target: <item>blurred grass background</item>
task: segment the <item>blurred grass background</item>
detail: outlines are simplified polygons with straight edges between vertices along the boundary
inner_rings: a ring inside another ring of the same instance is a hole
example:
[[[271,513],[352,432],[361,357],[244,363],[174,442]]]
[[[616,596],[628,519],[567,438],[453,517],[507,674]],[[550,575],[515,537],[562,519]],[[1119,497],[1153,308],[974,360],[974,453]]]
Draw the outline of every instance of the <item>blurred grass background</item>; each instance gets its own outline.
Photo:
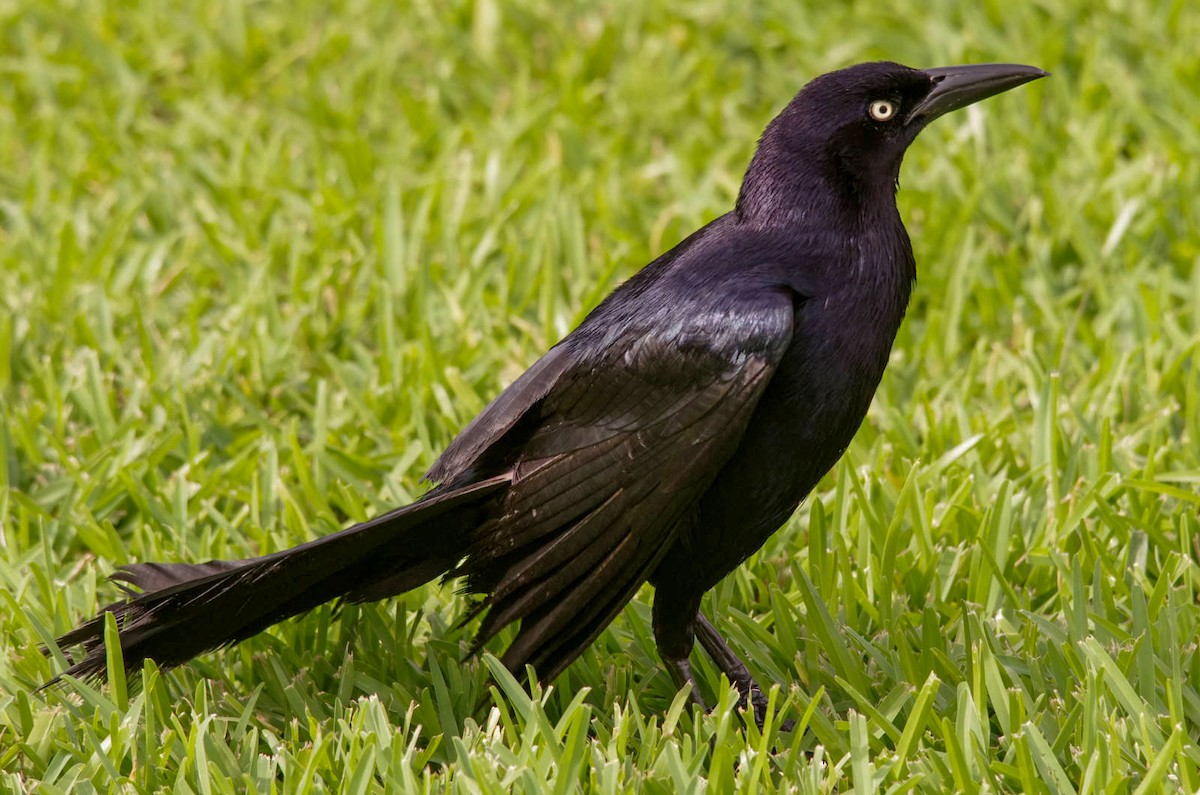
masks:
[[[1196,194],[1200,181],[1200,14],[1187,2],[845,4],[696,2],[220,2],[0,0],[0,789],[16,792],[455,791],[1145,792],[1200,789],[1200,608],[1200,265]],[[709,597],[719,625],[762,681],[778,683],[777,716],[763,733],[742,724],[714,667],[699,653],[695,665],[716,711],[693,714],[656,665],[645,592],[550,691],[526,695],[480,662],[459,663],[470,629],[454,628],[467,606],[451,586],[430,586],[384,604],[315,613],[166,676],[148,667],[141,685],[30,692],[62,665],[36,648],[118,595],[103,577],[125,561],[241,557],[295,544],[414,498],[421,474],[460,426],[623,279],[730,205],[760,129],[809,77],[850,63],[885,58],[919,66],[994,61],[1034,63],[1055,76],[937,122],[908,154],[900,197],[921,277],[882,389],[853,447],[786,529]]]

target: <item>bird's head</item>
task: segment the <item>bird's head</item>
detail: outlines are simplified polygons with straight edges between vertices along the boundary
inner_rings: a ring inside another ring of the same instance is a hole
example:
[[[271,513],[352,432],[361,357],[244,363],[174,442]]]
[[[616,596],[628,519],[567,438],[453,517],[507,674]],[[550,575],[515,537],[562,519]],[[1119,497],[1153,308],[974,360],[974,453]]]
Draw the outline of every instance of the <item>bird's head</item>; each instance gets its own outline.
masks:
[[[853,194],[864,195],[894,190],[905,151],[924,127],[939,116],[1047,75],[1043,70],[1029,66],[1009,64],[987,64],[917,69],[890,62],[876,62],[857,65],[820,76],[807,84],[765,130],[738,207],[759,192],[761,201],[773,198],[766,193],[804,182],[809,191],[816,180]],[[756,178],[764,184],[751,184]]]

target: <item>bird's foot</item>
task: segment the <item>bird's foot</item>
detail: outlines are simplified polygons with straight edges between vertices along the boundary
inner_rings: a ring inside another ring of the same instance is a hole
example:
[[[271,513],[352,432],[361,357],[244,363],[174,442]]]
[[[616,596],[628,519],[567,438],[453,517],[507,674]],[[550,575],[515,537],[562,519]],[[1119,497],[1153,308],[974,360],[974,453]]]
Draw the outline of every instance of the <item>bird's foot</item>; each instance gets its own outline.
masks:
[[[708,619],[701,613],[697,613],[695,625],[697,639],[715,663],[739,692],[740,698],[738,704],[739,709],[750,708],[757,726],[761,730],[765,724],[768,705],[768,699],[743,662],[735,654]],[[780,724],[781,730],[790,731],[794,726],[794,721],[788,720]]]
[[[757,727],[761,731],[765,726],[769,702],[767,697],[754,679],[749,677],[744,680],[731,682],[739,692],[740,696],[737,706],[738,709],[750,709]],[[780,730],[790,732],[794,728],[795,720],[787,719],[777,724]]]
[[[737,711],[750,709],[754,722],[760,731],[764,728],[769,704],[768,698],[753,678],[747,675],[730,680],[739,693],[739,699],[736,705]],[[714,707],[707,706],[700,693],[698,684],[692,672],[689,660],[685,659],[664,659],[664,663],[673,681],[680,690],[686,685],[691,686],[691,701],[710,715]],[[779,728],[783,731],[792,731],[795,722],[789,719],[780,723]],[[729,671],[723,671],[728,678]]]

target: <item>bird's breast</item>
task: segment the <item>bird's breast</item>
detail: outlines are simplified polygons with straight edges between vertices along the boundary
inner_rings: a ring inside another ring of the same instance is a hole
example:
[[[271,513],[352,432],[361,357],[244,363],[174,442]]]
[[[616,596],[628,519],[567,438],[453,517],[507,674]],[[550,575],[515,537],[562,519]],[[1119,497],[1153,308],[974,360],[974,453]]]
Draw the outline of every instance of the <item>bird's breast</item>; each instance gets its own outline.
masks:
[[[702,501],[694,530],[698,547],[718,551],[720,559],[741,561],[757,550],[789,517],[826,472],[838,461],[861,424],[882,376],[907,302],[907,287],[899,284],[891,296],[848,290],[805,302],[798,311],[792,342],[755,409],[740,444]]]

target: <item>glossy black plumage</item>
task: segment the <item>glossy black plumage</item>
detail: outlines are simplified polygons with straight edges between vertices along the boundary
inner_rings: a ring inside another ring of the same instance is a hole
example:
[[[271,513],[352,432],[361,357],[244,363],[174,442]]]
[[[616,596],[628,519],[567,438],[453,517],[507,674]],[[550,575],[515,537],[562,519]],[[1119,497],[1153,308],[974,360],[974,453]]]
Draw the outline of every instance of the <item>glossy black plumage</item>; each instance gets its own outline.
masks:
[[[421,500],[377,519],[284,552],[246,561],[127,566],[114,576],[141,591],[106,609],[116,613],[126,665],[138,667],[146,657],[173,666],[334,598],[365,602],[403,592],[441,575],[464,577],[467,590],[482,595],[478,644],[518,620],[521,628],[502,659],[516,671],[532,663],[542,679],[552,679],[596,637],[647,579],[655,586],[654,629],[662,658],[680,684],[691,679],[687,660],[696,637],[747,697],[755,693],[753,679],[698,610],[702,594],[762,545],[841,455],[862,421],[886,365],[916,274],[913,252],[893,199],[903,153],[926,123],[941,113],[1044,75],[1039,69],[1002,65],[920,71],[880,62],[831,73],[812,82],[766,127],[734,208],[634,275],[470,423],[427,474],[438,485]],[[67,671],[74,675],[104,675],[102,616],[61,637],[61,645],[83,644],[85,654]]]

